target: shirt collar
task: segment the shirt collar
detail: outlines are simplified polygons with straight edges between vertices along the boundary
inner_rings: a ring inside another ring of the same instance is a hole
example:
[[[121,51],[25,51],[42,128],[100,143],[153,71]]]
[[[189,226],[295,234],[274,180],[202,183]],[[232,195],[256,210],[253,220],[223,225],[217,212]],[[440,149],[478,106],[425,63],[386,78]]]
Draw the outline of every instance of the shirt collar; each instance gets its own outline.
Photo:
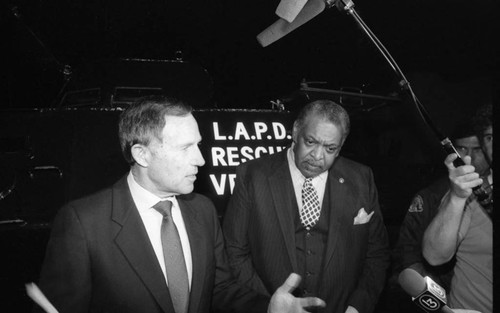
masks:
[[[139,211],[146,210],[151,208],[160,201],[167,200],[172,201],[174,206],[178,204],[177,203],[175,196],[173,196],[163,199],[155,195],[138,184],[134,178],[132,172],[130,171],[127,177],[127,180],[131,194],[136,206]]]

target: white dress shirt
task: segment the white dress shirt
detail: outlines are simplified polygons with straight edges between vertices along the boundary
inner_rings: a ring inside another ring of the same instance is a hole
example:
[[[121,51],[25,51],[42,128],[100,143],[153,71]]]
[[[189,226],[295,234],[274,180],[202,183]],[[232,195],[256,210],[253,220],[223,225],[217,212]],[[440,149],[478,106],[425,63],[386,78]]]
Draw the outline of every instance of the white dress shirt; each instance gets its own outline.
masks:
[[[299,213],[302,209],[302,190],[305,178],[296,165],[295,162],[293,150],[294,144],[288,149],[287,153],[287,157],[289,166],[290,173],[292,178],[295,194],[299,210]],[[320,174],[312,179],[312,184],[316,191],[320,204],[320,208],[321,208],[323,201],[326,185],[328,175],[328,171],[324,171],[324,172]]]
[[[163,273],[168,286],[168,278],[166,272],[163,252],[161,240],[161,226],[163,219],[163,215],[152,207],[160,201],[167,200],[172,201],[172,217],[179,234],[186,264],[189,284],[189,288],[191,288],[192,274],[192,258],[189,240],[184,222],[182,216],[181,211],[175,196],[169,197],[165,199],[160,198],[145,189],[136,182],[130,171],[127,177],[128,185],[134,202],[140,215]]]

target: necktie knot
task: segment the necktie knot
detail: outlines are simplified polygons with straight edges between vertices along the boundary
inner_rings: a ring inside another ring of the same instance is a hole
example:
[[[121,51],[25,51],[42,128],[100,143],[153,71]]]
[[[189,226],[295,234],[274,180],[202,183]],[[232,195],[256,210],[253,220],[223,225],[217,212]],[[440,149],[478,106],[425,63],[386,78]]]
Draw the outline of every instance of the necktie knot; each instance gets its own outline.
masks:
[[[303,188],[306,189],[314,188],[312,184],[312,182],[313,178],[311,177],[307,178],[306,178],[303,185]]]
[[[164,218],[171,217],[172,202],[168,200],[163,200],[165,201],[160,201],[152,207],[156,210],[163,215]]]

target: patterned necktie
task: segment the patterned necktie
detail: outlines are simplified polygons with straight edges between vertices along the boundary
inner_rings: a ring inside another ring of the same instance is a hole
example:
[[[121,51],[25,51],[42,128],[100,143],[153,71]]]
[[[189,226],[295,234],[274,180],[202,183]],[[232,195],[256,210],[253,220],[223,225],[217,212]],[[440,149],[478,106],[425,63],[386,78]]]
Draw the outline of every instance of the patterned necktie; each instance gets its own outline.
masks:
[[[186,313],[188,309],[189,291],[189,285],[187,271],[180,238],[178,232],[171,215],[172,202],[167,200],[158,202],[153,208],[163,215],[163,219],[161,227],[161,239],[167,276],[168,282],[168,287],[172,300],[175,312],[178,313]]]
[[[306,178],[302,190],[302,209],[300,213],[301,222],[304,227],[312,227],[316,224],[319,219],[321,213],[319,199],[315,189],[312,184],[312,178]]]

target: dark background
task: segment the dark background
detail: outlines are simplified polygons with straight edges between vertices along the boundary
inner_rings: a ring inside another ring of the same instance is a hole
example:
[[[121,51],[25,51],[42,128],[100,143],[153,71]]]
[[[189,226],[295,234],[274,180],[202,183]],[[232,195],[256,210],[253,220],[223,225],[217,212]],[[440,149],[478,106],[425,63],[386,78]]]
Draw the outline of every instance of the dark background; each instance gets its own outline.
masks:
[[[365,94],[399,97],[401,102],[367,102],[365,107],[349,107],[353,130],[343,150],[344,155],[369,165],[373,168],[386,224],[393,245],[397,237],[400,223],[415,192],[444,172],[442,161],[444,156],[434,135],[421,120],[414,106],[397,85],[398,79],[388,64],[350,16],[334,8],[327,10],[309,22],[268,47],[260,47],[254,37],[276,20],[277,0],[231,1],[186,0],[182,1],[54,0],[6,0],[0,7],[0,33],[5,53],[1,59],[0,86],[0,130],[1,146],[19,146],[15,155],[3,147],[0,170],[2,189],[9,181],[2,178],[21,172],[17,186],[26,186],[21,192],[2,201],[0,217],[8,216],[4,208],[14,208],[14,216],[31,217],[27,224],[0,225],[2,254],[0,288],[6,291],[5,301],[0,304],[1,312],[28,312],[31,303],[24,294],[24,282],[36,281],[50,227],[50,218],[63,202],[109,183],[124,170],[114,136],[117,113],[113,111],[56,113],[38,109],[53,107],[65,82],[62,70],[65,64],[72,69],[68,89],[100,82],[99,71],[112,60],[123,59],[172,60],[180,56],[192,66],[206,71],[208,82],[202,86],[195,84],[191,92],[203,94],[203,108],[239,109],[268,108],[272,100],[283,99],[286,109],[294,111],[306,102],[299,92],[301,80],[312,81],[311,86],[335,90],[346,88],[362,89]],[[355,9],[390,52],[405,74],[436,125],[446,134],[451,133],[457,120],[469,116],[479,105],[498,100],[496,52],[493,48],[497,35],[493,24],[495,8],[493,0],[463,1],[394,0],[380,1],[357,0]],[[408,298],[394,290],[394,281],[389,281],[377,312],[409,311]],[[28,168],[49,163],[60,165],[66,176],[61,180],[57,171],[34,172],[30,178]],[[172,83],[179,77],[189,86],[191,76],[165,65]],[[155,69],[148,67],[136,79],[147,85]],[[18,142],[29,135],[30,143]]]
[[[62,78],[54,59],[61,65],[70,65],[77,74],[80,67],[92,60],[108,58],[174,59],[177,51],[182,51],[183,58],[208,70],[214,82],[212,103],[221,107],[251,107],[287,95],[298,89],[301,80],[328,82],[326,87],[337,89],[341,87],[362,87],[366,93],[387,94],[398,90],[394,73],[351,16],[334,8],[328,9],[312,20],[265,49],[258,45],[255,36],[276,20],[275,9],[280,1],[258,0],[247,2],[228,0],[211,1],[197,0],[176,1],[62,0],[7,0],[2,7],[1,17],[4,42],[11,53],[3,57],[5,98],[3,105],[14,106],[46,106],[59,90]],[[490,76],[495,65],[492,48],[494,41],[494,0],[465,1],[395,0],[377,1],[357,0],[354,8],[390,52],[413,84],[417,85],[421,82],[413,77],[412,73],[430,73],[447,82],[468,81],[476,77]],[[27,28],[46,46],[42,49]]]

